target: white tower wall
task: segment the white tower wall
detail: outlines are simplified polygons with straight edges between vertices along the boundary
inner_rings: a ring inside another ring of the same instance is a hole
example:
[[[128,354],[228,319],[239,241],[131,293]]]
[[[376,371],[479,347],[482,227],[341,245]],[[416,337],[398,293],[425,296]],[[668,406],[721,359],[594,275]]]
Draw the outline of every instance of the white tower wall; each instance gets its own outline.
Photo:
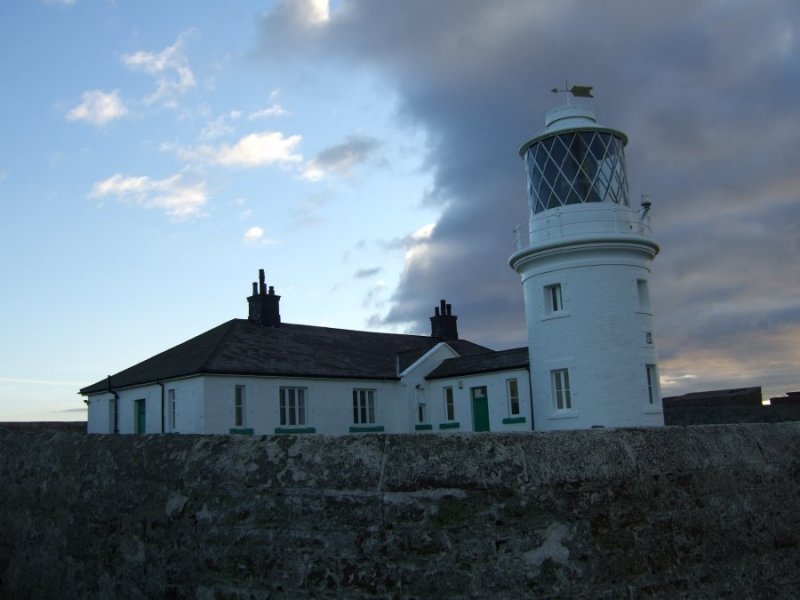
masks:
[[[531,202],[529,238],[518,242],[519,249],[510,259],[510,264],[521,276],[525,302],[534,409],[534,429],[540,430],[663,425],[653,329],[653,316],[649,296],[652,261],[658,252],[658,245],[650,238],[647,211],[629,208],[623,150],[625,135],[596,125],[591,111],[583,107],[564,107],[548,115],[548,128],[520,151],[528,165]]]

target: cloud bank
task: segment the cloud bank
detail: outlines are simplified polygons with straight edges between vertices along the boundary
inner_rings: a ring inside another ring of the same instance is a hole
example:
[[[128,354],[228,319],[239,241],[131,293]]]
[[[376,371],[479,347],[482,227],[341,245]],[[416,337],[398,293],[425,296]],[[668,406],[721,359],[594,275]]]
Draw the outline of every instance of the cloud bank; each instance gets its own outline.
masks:
[[[260,48],[265,61],[316,60],[370,73],[393,83],[400,100],[400,119],[425,128],[430,141],[425,160],[434,178],[434,188],[421,200],[442,208],[433,234],[410,245],[402,278],[381,321],[388,325],[406,324],[423,332],[431,303],[442,297],[452,301],[464,336],[501,348],[526,343],[520,281],[506,263],[513,249],[512,229],[527,218],[525,179],[517,148],[542,129],[545,111],[564,102],[548,91],[565,81],[595,86],[598,120],[629,135],[627,155],[632,199],[647,192],[653,199],[653,227],[662,251],[655,263],[654,300],[665,394],[717,386],[764,384],[777,391],[800,386],[798,353],[788,341],[800,334],[800,186],[798,182],[800,81],[797,66],[800,5],[793,0],[726,2],[708,0],[648,3],[626,0],[604,2],[513,0],[463,0],[455,11],[450,3],[421,1],[343,0],[322,20],[316,18],[318,2],[283,2],[262,18]]]

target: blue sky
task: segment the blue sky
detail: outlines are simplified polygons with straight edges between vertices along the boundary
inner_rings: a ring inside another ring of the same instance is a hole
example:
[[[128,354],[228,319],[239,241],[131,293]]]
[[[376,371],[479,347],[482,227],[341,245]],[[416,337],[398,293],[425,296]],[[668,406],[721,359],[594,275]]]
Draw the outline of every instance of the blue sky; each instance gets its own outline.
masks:
[[[3,282],[0,300],[0,421],[84,418],[78,389],[232,318],[246,316],[246,297],[260,267],[280,295],[284,321],[360,329],[428,332],[427,318],[441,297],[453,303],[462,336],[498,349],[524,344],[521,285],[506,261],[513,250],[512,228],[526,218],[525,177],[516,150],[542,128],[544,111],[561,102],[548,91],[566,79],[595,86],[594,106],[602,123],[626,131],[631,195],[651,194],[655,236],[661,245],[653,289],[664,392],[763,385],[767,396],[799,389],[797,335],[800,324],[800,203],[798,4],[792,0],[716,2],[448,1],[319,0],[202,2],[8,0],[0,6],[0,70],[4,84],[0,154],[0,252]]]

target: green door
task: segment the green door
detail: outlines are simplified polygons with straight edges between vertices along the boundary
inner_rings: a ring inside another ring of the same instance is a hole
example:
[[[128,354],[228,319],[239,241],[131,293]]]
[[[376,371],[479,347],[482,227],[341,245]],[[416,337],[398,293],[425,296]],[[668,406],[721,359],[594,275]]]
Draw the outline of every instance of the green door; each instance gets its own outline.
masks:
[[[142,434],[146,433],[146,408],[145,399],[135,400],[135,433]]]
[[[490,431],[490,427],[487,388],[483,386],[471,388],[472,409],[473,421],[473,430],[476,432]]]

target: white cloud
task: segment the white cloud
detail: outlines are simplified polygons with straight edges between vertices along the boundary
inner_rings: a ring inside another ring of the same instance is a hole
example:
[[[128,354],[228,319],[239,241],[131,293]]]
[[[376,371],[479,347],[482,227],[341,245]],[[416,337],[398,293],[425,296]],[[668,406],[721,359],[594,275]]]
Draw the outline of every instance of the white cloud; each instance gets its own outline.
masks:
[[[274,103],[263,109],[258,110],[251,113],[247,116],[250,120],[268,117],[276,117],[288,115],[288,111],[281,105],[277,103]]]
[[[249,244],[258,243],[263,238],[264,232],[263,228],[257,226],[253,226],[246,231],[243,238],[244,242]]]
[[[273,240],[265,239],[264,237],[265,233],[262,227],[258,226],[253,226],[246,231],[242,240],[246,245],[263,245],[277,243]]]
[[[428,240],[432,237],[434,231],[437,223],[430,223],[421,227],[411,235],[412,240],[420,242]]]
[[[278,117],[288,115],[288,112],[277,100],[280,94],[280,89],[275,89],[270,94],[270,105],[267,107],[253,112],[248,115],[249,120],[270,117]]]
[[[162,210],[172,219],[180,221],[200,215],[208,199],[204,181],[192,184],[184,182],[181,173],[162,180],[154,180],[146,176],[131,177],[115,174],[107,179],[94,184],[89,195],[94,198],[116,197],[119,201]]]
[[[76,0],[43,0],[45,4],[53,5],[70,6],[76,4]]]
[[[330,19],[330,11],[329,0],[307,0],[309,9],[309,19],[312,23],[321,24],[328,22]]]
[[[208,145],[204,145],[193,148],[177,148],[177,155],[184,160],[195,161],[234,167],[256,167],[277,164],[281,165],[302,161],[302,155],[294,153],[294,149],[303,138],[297,135],[286,137],[280,132],[265,132],[246,135],[233,145],[225,144],[215,147]]]
[[[233,132],[233,128],[230,123],[239,119],[243,115],[241,111],[233,110],[228,113],[218,116],[217,118],[207,122],[203,128],[200,135],[201,139],[211,140]]]
[[[92,90],[82,93],[82,102],[67,113],[67,119],[71,121],[79,120],[88,122],[98,126],[102,126],[127,114],[128,110],[121,99],[117,90],[107,93],[100,90]]]
[[[143,100],[147,104],[160,102],[169,107],[175,107],[177,103],[177,97],[196,86],[196,80],[184,51],[184,43],[185,35],[181,35],[176,42],[159,53],[140,51],[123,56],[123,62],[129,67],[156,76],[157,80],[157,88],[155,92]]]

